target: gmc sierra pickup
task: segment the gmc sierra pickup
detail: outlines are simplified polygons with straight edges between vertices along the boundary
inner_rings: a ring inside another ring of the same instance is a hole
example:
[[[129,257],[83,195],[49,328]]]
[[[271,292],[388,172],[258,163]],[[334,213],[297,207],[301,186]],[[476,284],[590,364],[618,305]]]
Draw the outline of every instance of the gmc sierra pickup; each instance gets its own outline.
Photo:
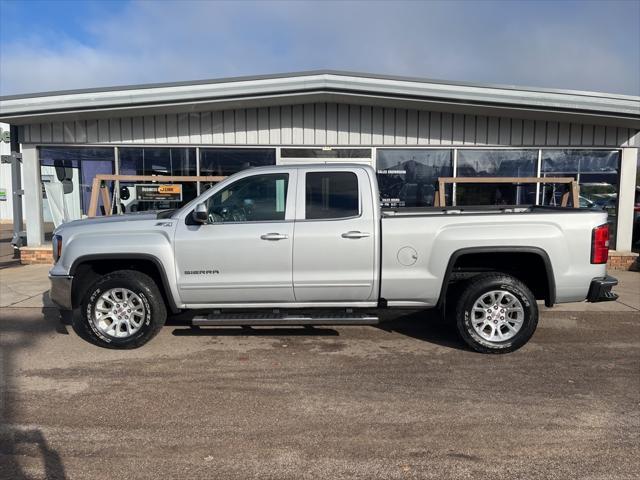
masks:
[[[426,208],[381,210],[374,169],[359,165],[305,165],[256,168],[236,173],[178,210],[87,219],[64,224],[53,233],[54,265],[50,272],[52,300],[64,309],[80,309],[76,325],[94,344],[114,348],[137,348],[151,339],[162,328],[168,312],[195,309],[193,325],[297,325],[374,324],[380,308],[452,308],[459,332],[466,343],[478,352],[507,353],[524,345],[534,333],[538,320],[537,298],[549,306],[562,302],[615,300],[611,289],[618,281],[606,275],[609,233],[604,211],[530,206],[467,208]]]

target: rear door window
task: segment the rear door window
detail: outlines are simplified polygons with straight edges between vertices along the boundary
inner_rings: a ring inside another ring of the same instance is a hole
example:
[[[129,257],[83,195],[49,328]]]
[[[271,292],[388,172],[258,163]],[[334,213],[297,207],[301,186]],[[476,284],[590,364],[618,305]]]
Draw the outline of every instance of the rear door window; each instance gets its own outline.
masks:
[[[356,174],[352,172],[311,172],[306,174],[306,204],[305,219],[335,219],[359,216],[359,203],[358,180]]]

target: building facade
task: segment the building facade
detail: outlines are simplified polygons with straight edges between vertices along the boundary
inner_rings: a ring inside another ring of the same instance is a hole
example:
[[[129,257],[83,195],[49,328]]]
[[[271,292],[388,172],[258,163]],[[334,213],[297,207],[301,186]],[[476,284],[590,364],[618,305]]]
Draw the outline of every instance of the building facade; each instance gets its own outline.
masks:
[[[364,75],[329,71],[270,76],[4,97],[0,99],[0,120],[17,125],[23,160],[27,237],[30,247],[46,243],[55,224],[87,215],[92,181],[97,173],[128,175],[228,175],[253,166],[277,164],[352,162],[369,164],[377,170],[383,205],[398,208],[433,205],[438,177],[574,177],[580,184],[580,207],[606,209],[613,234],[613,248],[624,251],[632,250],[640,137],[640,97],[579,92],[446,83],[417,79]],[[511,185],[454,185],[445,192],[448,205],[515,204],[559,205],[565,186],[551,184],[535,185],[515,183]],[[182,184],[181,200],[151,200],[140,197],[133,181],[107,185],[117,212],[177,207],[210,186],[202,181]]]

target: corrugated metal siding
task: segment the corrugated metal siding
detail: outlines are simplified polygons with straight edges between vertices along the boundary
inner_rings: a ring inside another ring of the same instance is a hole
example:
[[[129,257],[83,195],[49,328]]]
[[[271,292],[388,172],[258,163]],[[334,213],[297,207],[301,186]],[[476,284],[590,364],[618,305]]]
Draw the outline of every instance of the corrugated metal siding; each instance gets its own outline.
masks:
[[[628,129],[552,121],[515,119],[331,103],[318,103],[290,106],[254,108],[196,113],[188,113],[61,122],[26,125],[20,129],[22,143],[65,144],[172,144],[237,145],[380,145],[537,146],[583,146],[611,147],[627,146],[640,147],[640,132]]]

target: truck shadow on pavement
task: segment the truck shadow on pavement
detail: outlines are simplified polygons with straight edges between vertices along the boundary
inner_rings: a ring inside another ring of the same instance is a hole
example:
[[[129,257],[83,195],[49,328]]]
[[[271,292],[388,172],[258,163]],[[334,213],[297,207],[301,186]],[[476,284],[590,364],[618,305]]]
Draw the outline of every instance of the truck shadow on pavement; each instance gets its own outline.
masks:
[[[18,351],[32,348],[40,337],[59,330],[60,318],[58,310],[54,308],[44,307],[42,311],[42,320],[37,322],[29,322],[13,319],[2,311],[0,315],[0,478],[20,480],[32,478],[31,472],[39,478],[56,479],[66,479],[67,475],[60,454],[50,446],[43,431],[27,422],[22,423],[17,417],[17,399],[21,397],[14,384],[16,373],[14,360]],[[29,474],[21,461],[26,461],[31,465],[35,463],[40,468],[29,468]]]
[[[445,318],[437,308],[429,310],[383,310],[380,316],[381,322],[377,325],[364,328],[371,328],[390,333],[395,333],[421,341],[457,350],[472,351],[460,338],[455,327],[455,322],[450,312]],[[237,337],[250,336],[267,337],[272,336],[333,337],[340,336],[340,329],[352,327],[346,326],[337,327],[325,326],[262,326],[258,327],[244,326],[224,326],[202,327],[190,325],[194,316],[201,315],[202,311],[186,311],[179,314],[168,316],[165,328],[173,328],[172,335],[178,337]],[[59,312],[59,321],[55,328],[58,333],[69,334],[67,327],[71,327],[76,334],[88,341],[81,330],[74,327],[73,318],[78,318],[79,312]]]
[[[435,311],[410,311],[406,313],[395,313],[391,315],[384,315],[381,319],[381,323],[375,326],[364,328],[373,328],[387,332],[400,334],[418,340],[454,349],[471,351],[458,336],[454,322],[449,318],[442,318],[439,312]],[[171,334],[175,336],[209,336],[213,337],[254,336],[340,336],[340,331],[333,328],[317,326],[269,327],[234,326],[206,327],[191,326],[191,320],[195,313],[187,312],[167,318],[166,327],[175,327]],[[347,325],[339,328],[349,328]]]
[[[418,340],[437,345],[454,349],[466,351],[473,351],[463,342],[458,333],[453,319],[448,316],[444,318],[440,312],[435,310],[429,310],[413,311],[402,314],[395,314],[393,318],[387,320],[383,320],[378,326],[378,328],[388,332],[394,332]]]
[[[455,326],[455,321],[450,314],[444,318],[439,311],[433,310],[388,311],[381,314],[381,322],[377,325],[363,328],[371,328],[390,333],[395,333],[421,341],[449,348],[466,351],[472,351],[460,338]],[[268,327],[235,326],[201,327],[191,325],[191,321],[194,316],[202,313],[184,312],[179,314],[169,316],[166,321],[165,328],[173,328],[172,335],[178,337],[205,337],[282,336],[333,337],[340,336],[340,329],[351,327],[342,326],[336,329],[328,326],[292,326]],[[59,320],[55,328],[58,333],[69,334],[67,327],[71,327],[78,336],[84,339],[82,331],[73,327],[73,318],[71,312],[59,312]],[[78,315],[77,310],[74,315]]]

